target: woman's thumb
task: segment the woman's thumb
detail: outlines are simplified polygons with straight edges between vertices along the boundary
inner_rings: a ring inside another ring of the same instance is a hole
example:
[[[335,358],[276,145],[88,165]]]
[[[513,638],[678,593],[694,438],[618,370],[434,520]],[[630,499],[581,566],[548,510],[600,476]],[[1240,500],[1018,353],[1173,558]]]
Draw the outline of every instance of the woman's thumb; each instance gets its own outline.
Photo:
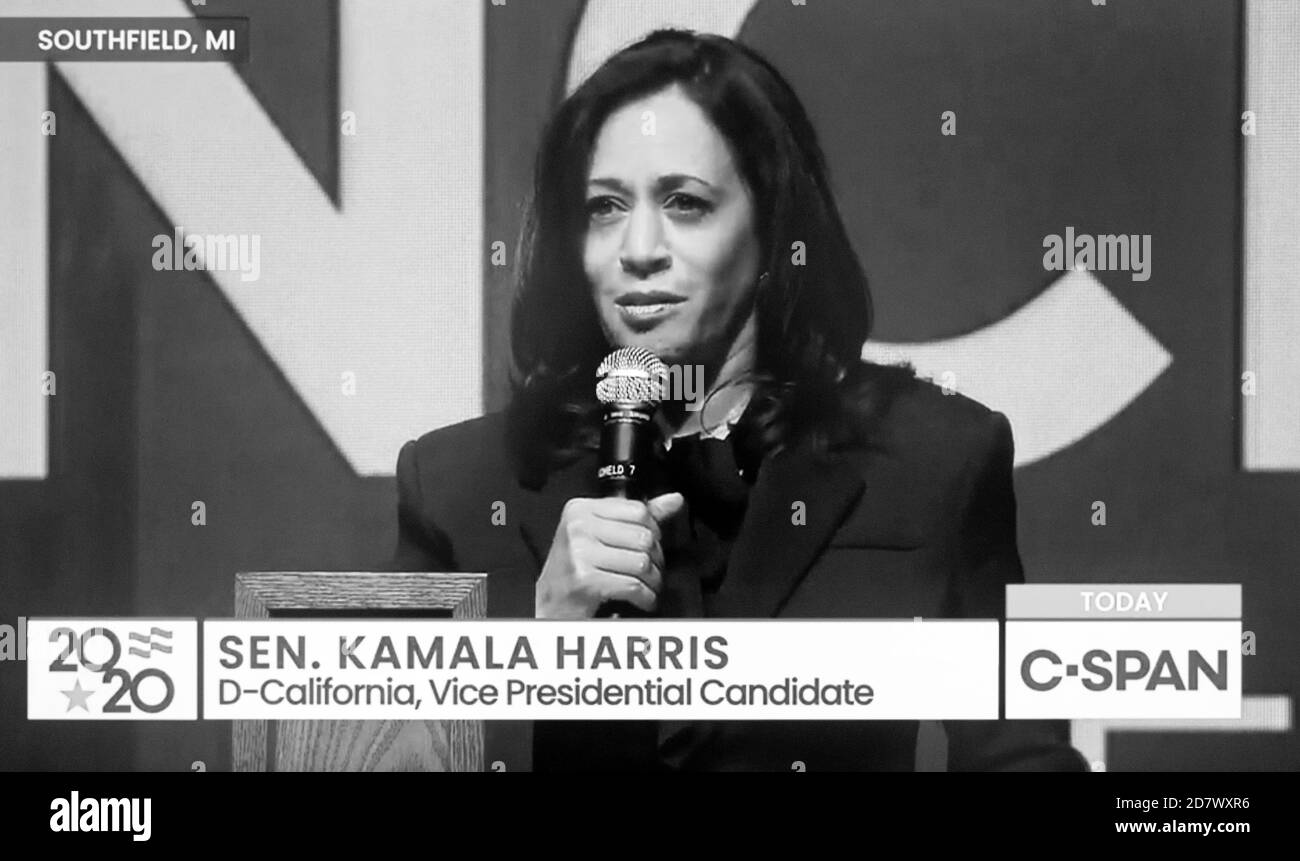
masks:
[[[661,523],[677,514],[684,507],[685,501],[684,496],[678,492],[671,492],[653,498],[647,501],[647,506],[652,516],[656,521]]]

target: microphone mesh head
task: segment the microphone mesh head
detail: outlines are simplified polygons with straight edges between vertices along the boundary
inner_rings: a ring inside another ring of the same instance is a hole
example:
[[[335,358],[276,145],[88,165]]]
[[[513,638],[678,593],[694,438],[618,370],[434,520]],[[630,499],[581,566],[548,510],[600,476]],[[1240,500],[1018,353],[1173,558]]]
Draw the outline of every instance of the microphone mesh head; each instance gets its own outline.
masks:
[[[598,400],[605,405],[630,402],[658,405],[662,397],[662,384],[667,375],[667,369],[661,360],[650,350],[640,347],[625,347],[610,353],[601,363],[597,370],[598,380],[596,390]]]

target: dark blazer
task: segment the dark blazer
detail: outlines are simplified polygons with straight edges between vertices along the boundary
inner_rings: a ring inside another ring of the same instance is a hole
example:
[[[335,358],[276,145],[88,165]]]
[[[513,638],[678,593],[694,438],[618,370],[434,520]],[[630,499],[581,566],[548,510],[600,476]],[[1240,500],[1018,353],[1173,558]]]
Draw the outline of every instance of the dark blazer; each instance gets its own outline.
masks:
[[[1007,418],[967,398],[915,379],[893,400],[876,427],[873,446],[819,456],[805,446],[781,452],[762,463],[716,604],[724,617],[840,618],[1003,617],[1005,584],[1024,582],[1016,540],[1016,509],[1012,481],[1013,441]],[[531,618],[534,588],[566,500],[576,496],[597,496],[594,453],[552,473],[537,491],[520,486],[505,457],[505,415],[498,413],[437,430],[403,446],[398,459],[399,529],[396,566],[399,570],[489,572],[489,615]],[[804,722],[661,723],[660,756],[665,763],[691,769],[789,771],[796,760],[810,770],[913,770],[918,723],[910,721]],[[1065,721],[948,721],[949,770],[1085,770],[1083,758],[1069,746]],[[792,525],[792,502],[805,503],[806,525]],[[505,525],[492,523],[504,502]]]

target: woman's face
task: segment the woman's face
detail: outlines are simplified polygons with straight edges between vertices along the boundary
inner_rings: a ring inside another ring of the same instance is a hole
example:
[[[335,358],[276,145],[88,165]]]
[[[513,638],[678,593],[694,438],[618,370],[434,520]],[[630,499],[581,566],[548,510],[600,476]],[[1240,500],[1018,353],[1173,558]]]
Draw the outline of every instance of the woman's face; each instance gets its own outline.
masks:
[[[639,346],[650,349],[668,364],[719,362],[752,310],[760,257],[752,195],[735,166],[725,140],[695,103],[675,86],[626,105],[609,116],[596,139],[587,181],[584,267],[607,339],[614,347]]]

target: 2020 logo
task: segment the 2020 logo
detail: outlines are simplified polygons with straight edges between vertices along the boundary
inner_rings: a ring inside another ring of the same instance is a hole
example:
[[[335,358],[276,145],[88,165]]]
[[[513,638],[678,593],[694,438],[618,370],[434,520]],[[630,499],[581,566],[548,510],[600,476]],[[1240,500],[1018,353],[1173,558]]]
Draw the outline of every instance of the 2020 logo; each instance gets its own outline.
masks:
[[[81,620],[30,620],[28,626],[28,719],[87,720],[189,720],[197,717],[197,624],[196,620],[132,619],[89,619]]]
[[[80,666],[100,676],[105,685],[119,684],[101,708],[105,714],[128,714],[133,707],[145,713],[155,714],[164,711],[174,700],[175,686],[168,672],[157,667],[149,667],[134,673],[118,666],[122,653],[121,641],[113,631],[105,628],[91,628],[80,633],[69,627],[59,627],[50,632],[50,641],[57,642],[66,638],[67,646],[48,666],[50,672],[76,672]],[[153,625],[148,635],[131,632],[127,635],[131,640],[147,643],[148,649],[130,647],[130,652],[147,660],[151,658],[155,649],[159,652],[169,654],[173,651],[166,641],[172,640],[172,631]],[[87,658],[87,643],[93,637],[101,637],[109,644],[110,656],[102,663]],[[141,692],[142,683],[149,679],[157,679],[164,688],[158,702],[148,702]],[[120,701],[129,694],[130,704],[125,704]],[[68,659],[75,655],[76,663],[70,663]],[[161,642],[154,644],[153,637],[158,637]]]

